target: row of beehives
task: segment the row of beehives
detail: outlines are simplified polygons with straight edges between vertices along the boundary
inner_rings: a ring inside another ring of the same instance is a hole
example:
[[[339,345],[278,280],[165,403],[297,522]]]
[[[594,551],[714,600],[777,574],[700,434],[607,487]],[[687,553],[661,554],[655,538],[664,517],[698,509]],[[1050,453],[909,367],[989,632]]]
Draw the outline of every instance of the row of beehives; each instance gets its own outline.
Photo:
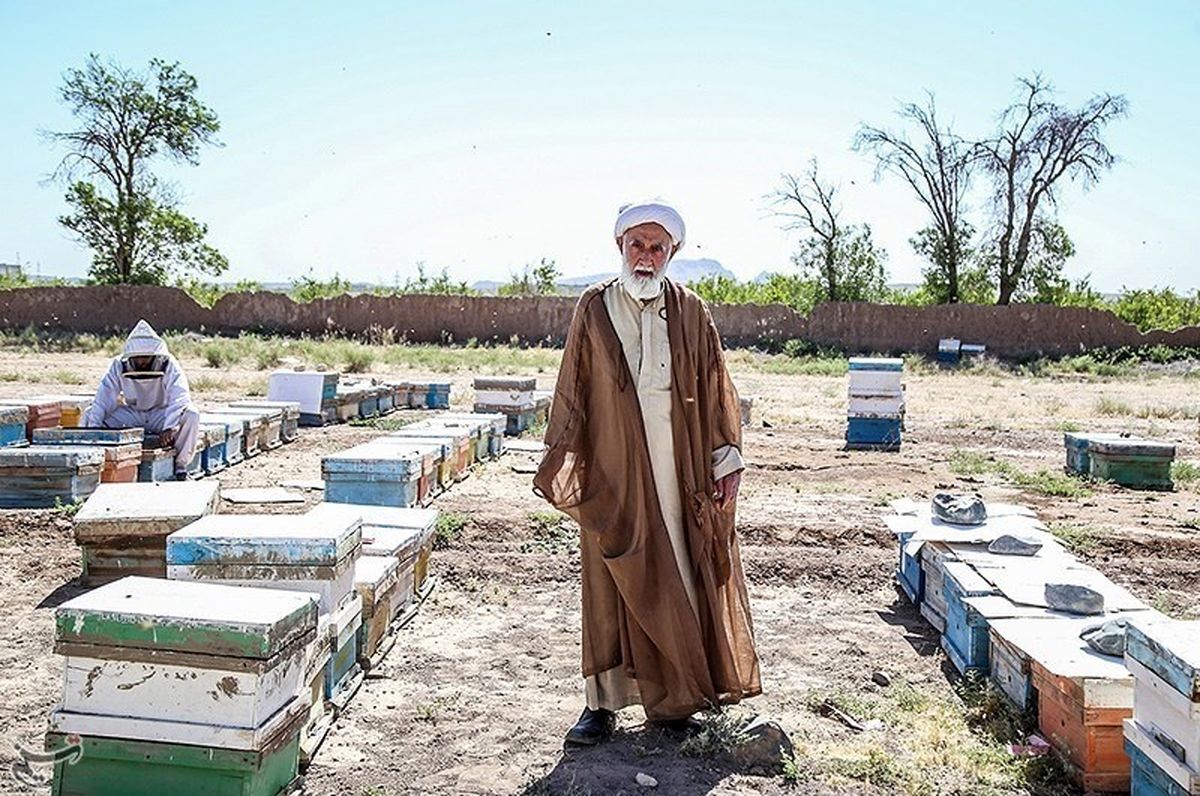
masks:
[[[174,451],[146,438],[141,428],[107,429],[78,427],[92,398],[84,396],[38,396],[0,406],[0,437],[7,441],[0,449],[0,507],[17,508],[49,507],[87,498],[99,483],[173,480],[175,470]],[[187,469],[190,478],[208,476],[260,453],[296,439],[300,408],[294,403],[249,398],[202,412],[195,450]]]
[[[905,411],[905,396],[902,381],[903,361],[899,359],[868,357],[852,357],[849,361],[849,374],[846,448],[850,450],[899,450]]]
[[[516,435],[547,419],[551,401],[551,392],[537,390],[535,377],[475,377],[473,385],[475,396],[474,408],[476,412],[503,413],[508,419],[506,433]]]
[[[268,399],[278,401],[291,401],[299,404],[299,423],[306,426],[319,426],[358,419],[366,419],[388,414],[398,409],[445,409],[449,408],[450,384],[439,382],[418,382],[382,379],[355,379],[335,372],[280,370],[271,374],[268,381]]]
[[[901,543],[896,581],[925,618],[941,635],[941,646],[959,673],[984,673],[1019,713],[1036,712],[1038,727],[1085,790],[1125,793],[1134,782],[1134,794],[1200,793],[1200,624],[1171,621],[1066,551],[1027,508],[992,504],[983,526],[949,526],[933,518],[929,509],[899,500],[885,522]],[[1103,654],[1080,635],[1109,620],[1124,620],[1129,646]],[[1072,585],[1091,590],[1086,616],[1065,611],[1056,596]],[[1178,791],[1146,789],[1145,781],[1164,776],[1187,789]],[[1034,555],[1013,555],[1012,536],[1039,547]]]
[[[396,642],[396,634],[432,586],[427,570],[437,514],[433,509],[403,509],[322,502],[304,515],[216,514],[216,482],[103,484],[78,512],[75,531],[88,570],[96,549],[113,553],[103,572],[91,567],[92,578],[128,573],[56,609],[56,652],[66,657],[62,704],[52,713],[46,747],[53,752],[80,743],[84,754],[72,765],[60,757],[55,769],[56,792],[108,796],[173,792],[277,794],[295,784],[300,763],[311,756],[360,684],[364,670],[377,664]]]

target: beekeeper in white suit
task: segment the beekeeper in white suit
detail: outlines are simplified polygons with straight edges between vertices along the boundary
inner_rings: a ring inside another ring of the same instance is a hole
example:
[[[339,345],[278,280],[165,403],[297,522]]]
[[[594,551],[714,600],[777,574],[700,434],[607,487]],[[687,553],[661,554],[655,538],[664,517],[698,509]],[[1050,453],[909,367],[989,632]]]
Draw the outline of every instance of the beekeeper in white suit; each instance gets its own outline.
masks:
[[[188,381],[178,362],[169,353],[165,342],[145,320],[140,320],[127,338],[122,355],[115,358],[99,386],[94,400],[84,419],[84,426],[96,428],[142,427],[148,434],[158,434],[163,447],[172,446],[175,451],[175,479],[186,480],[188,465],[194,454],[199,428],[199,411],[192,405]]]

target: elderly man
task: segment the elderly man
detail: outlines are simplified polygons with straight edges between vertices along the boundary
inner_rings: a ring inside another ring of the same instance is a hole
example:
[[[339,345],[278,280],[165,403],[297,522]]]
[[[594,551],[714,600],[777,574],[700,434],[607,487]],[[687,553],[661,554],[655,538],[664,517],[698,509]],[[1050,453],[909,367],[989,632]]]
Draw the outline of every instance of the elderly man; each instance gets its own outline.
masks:
[[[623,206],[613,232],[623,260],[621,277],[588,288],[575,309],[560,369],[546,440],[547,449],[534,482],[537,493],[581,524],[582,578],[582,654],[587,706],[566,739],[569,744],[596,744],[612,734],[617,709],[641,703],[649,721],[680,730],[690,726],[692,713],[761,693],[747,593],[734,526],[734,508],[741,477],[739,400],[725,368],[719,336],[705,305],[696,294],[666,278],[667,265],[684,243],[685,224],[677,211],[660,201]]]
[[[199,412],[191,403],[188,380],[174,357],[169,354],[166,344],[145,320],[140,320],[128,337],[121,355],[114,359],[98,387],[95,399],[84,419],[84,426],[99,428],[141,427],[148,433],[157,434],[164,447],[173,447],[175,452],[174,472],[176,480],[186,480],[188,465],[194,454],[199,428]]]

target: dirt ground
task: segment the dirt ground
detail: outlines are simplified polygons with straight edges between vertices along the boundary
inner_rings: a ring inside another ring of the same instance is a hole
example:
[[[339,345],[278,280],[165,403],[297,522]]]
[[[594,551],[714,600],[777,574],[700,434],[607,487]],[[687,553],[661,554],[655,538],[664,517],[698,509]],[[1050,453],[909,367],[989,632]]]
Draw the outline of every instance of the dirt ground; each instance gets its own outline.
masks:
[[[539,530],[545,506],[529,490],[531,454],[514,453],[482,466],[434,503],[439,510],[466,514],[468,523],[432,561],[439,584],[381,668],[373,671],[308,772],[306,792],[314,794],[664,794],[972,794],[1071,793],[1012,771],[997,739],[961,720],[968,711],[932,632],[892,586],[896,545],[879,520],[889,500],[903,496],[927,499],[936,488],[980,490],[988,499],[1016,500],[1036,507],[1043,520],[1065,533],[1081,555],[1157,608],[1200,619],[1200,497],[1191,486],[1159,494],[1100,485],[1081,497],[1057,497],[1015,488],[999,474],[959,475],[950,464],[964,452],[991,455],[1029,472],[1062,470],[1062,428],[1133,431],[1176,443],[1180,460],[1198,462],[1196,379],[1171,375],[1115,380],[1024,378],[997,371],[972,374],[920,372],[906,376],[909,421],[901,453],[843,452],[846,377],[780,376],[747,370],[734,373],[743,395],[755,396],[752,424],[745,434],[746,475],[737,512],[762,667],[764,695],[734,709],[737,715],[761,714],[778,722],[795,742],[797,764],[788,777],[741,774],[726,759],[644,726],[639,710],[624,711],[613,743],[564,755],[561,737],[580,711],[578,551]],[[27,793],[8,774],[18,745],[35,749],[61,687],[61,663],[52,652],[52,607],[77,593],[78,558],[67,514],[55,511],[0,512],[0,793]],[[299,441],[220,474],[223,486],[266,486],[290,479],[320,479],[320,456],[380,433],[368,427],[305,428]],[[103,356],[17,353],[0,354],[0,397],[59,391],[95,382],[106,366]],[[815,695],[838,693],[874,705],[900,684],[949,717],[936,729],[899,713],[861,734],[812,711]],[[201,404],[237,397],[238,385],[261,379],[260,372],[223,372],[219,390],[199,393]],[[469,403],[470,373],[452,374],[456,403]],[[635,784],[639,771],[658,779],[654,792]],[[550,388],[554,373],[539,373],[539,387]],[[888,675],[888,689],[871,681],[875,672]],[[193,372],[212,372],[198,361],[184,363]],[[40,373],[37,383],[22,382],[21,373]]]

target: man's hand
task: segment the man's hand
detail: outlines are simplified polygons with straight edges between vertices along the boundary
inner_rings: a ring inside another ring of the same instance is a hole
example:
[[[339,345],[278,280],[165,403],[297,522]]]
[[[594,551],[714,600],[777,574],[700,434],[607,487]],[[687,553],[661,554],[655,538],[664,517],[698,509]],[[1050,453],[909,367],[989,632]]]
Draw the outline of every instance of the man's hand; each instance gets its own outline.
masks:
[[[172,447],[176,438],[177,430],[173,428],[169,428],[160,432],[159,436],[160,444],[164,447]]]
[[[738,470],[716,481],[714,485],[714,496],[718,509],[725,510],[733,506],[736,500],[739,490],[743,471]]]

